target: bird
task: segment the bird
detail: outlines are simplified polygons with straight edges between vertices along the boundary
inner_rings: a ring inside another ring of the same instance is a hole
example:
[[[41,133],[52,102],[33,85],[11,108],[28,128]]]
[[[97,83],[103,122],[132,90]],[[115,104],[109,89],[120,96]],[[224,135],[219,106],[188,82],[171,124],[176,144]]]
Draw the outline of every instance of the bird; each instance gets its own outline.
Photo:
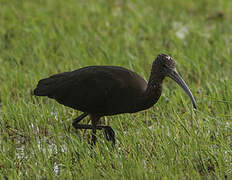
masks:
[[[56,74],[44,79],[40,80],[32,93],[36,96],[46,96],[55,100],[62,105],[69,107],[82,112],[83,113],[74,119],[72,124],[75,129],[88,129],[92,130],[92,136],[91,145],[95,145],[97,140],[96,131],[99,130],[104,130],[107,141],[112,141],[113,146],[115,143],[115,133],[111,126],[98,125],[100,118],[104,116],[109,116],[126,113],[135,113],[149,108],[156,104],[160,97],[162,92],[162,85],[165,77],[168,77],[175,81],[179,86],[183,88],[185,92],[190,98],[194,109],[197,109],[196,102],[191,91],[176,70],[176,62],[171,56],[164,54],[158,54],[158,55],[153,62],[148,82],[142,77],[135,72],[120,66],[87,66],[73,71]],[[91,125],[87,124],[79,124],[80,121],[87,116],[90,116],[91,121]]]

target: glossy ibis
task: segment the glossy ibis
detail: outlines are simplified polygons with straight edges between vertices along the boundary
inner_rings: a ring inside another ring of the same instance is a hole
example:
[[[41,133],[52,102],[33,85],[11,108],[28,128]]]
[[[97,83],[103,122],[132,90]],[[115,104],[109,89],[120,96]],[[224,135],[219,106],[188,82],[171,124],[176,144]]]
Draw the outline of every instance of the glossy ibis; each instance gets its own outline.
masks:
[[[177,72],[175,66],[175,61],[170,56],[163,54],[159,54],[153,63],[148,83],[140,76],[136,73],[125,68],[116,66],[90,66],[78,69],[71,72],[66,72],[54,75],[39,81],[37,86],[34,91],[34,95],[39,96],[47,96],[54,99],[64,105],[83,112],[84,113],[73,120],[73,126],[77,129],[92,129],[92,144],[95,144],[96,140],[96,129],[104,129],[107,139],[115,143],[115,134],[113,130],[110,126],[102,126],[98,125],[99,119],[103,116],[125,113],[133,113],[147,109],[153,106],[157,102],[161,95],[162,89],[162,83],[165,77],[168,76],[181,86],[190,98],[193,104],[194,108],[196,108],[196,103],[191,92],[184,81]],[[90,116],[92,125],[84,124],[79,124],[80,121],[88,115]]]

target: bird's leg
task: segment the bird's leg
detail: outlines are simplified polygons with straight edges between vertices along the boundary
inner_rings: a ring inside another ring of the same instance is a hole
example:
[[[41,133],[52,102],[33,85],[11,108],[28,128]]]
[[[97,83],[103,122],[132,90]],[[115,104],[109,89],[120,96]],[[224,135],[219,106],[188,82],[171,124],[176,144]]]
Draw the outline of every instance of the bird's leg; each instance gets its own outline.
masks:
[[[72,124],[74,128],[79,129],[83,129],[78,127],[80,126],[77,124],[84,118],[89,114],[85,112],[79,116],[75,119],[74,119]]]
[[[91,144],[93,147],[96,143],[96,139],[97,139],[96,135],[97,125],[99,121],[100,117],[91,115],[91,119],[92,123],[91,121],[92,125],[92,140]]]
[[[115,145],[115,133],[113,129],[109,126],[102,126],[100,127],[104,128],[104,133],[105,131],[106,138],[108,141],[112,141],[113,145]]]
[[[96,126],[96,130],[100,130],[104,129],[105,135],[106,135],[106,139],[109,141],[112,141],[113,145],[115,145],[115,133],[113,129],[109,126]],[[77,124],[75,127],[75,128],[80,129],[84,129],[88,130],[86,129],[92,129],[93,131],[93,126],[91,125],[81,124]]]
[[[96,132],[94,133],[95,132],[94,131],[98,130],[100,130],[104,129],[105,134],[108,141],[112,141],[113,145],[115,144],[115,133],[113,129],[109,126],[97,126],[97,125],[96,123],[95,129],[92,134],[95,134],[95,136],[95,137],[92,137],[92,143],[96,144],[93,142],[95,141],[96,143],[96,137]],[[84,124],[78,124],[80,121],[88,115],[88,113],[84,113],[82,114],[75,119],[74,119],[72,124],[75,129],[83,129],[88,130],[86,129],[91,129],[93,130],[93,121],[94,121],[95,123],[97,118],[97,122],[98,124],[99,117],[91,116],[91,119],[95,119],[95,120],[92,120],[92,125]]]
[[[109,126],[96,126],[97,131],[98,130],[100,130],[104,129],[104,131],[106,138],[108,141],[112,141],[113,145],[115,145],[115,133],[113,129]],[[84,127],[91,129],[93,128],[89,125],[88,125]]]

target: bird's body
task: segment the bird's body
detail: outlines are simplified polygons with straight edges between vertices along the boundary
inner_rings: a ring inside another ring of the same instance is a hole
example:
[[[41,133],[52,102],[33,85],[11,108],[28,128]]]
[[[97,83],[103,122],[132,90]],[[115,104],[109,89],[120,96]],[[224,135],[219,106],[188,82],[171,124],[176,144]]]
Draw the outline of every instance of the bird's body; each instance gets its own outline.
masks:
[[[114,133],[111,127],[107,126],[97,126],[98,119],[103,116],[125,113],[132,113],[147,109],[154,105],[157,102],[161,95],[162,89],[162,83],[165,77],[168,76],[177,82],[185,91],[190,97],[193,103],[194,107],[196,107],[195,101],[190,91],[187,86],[177,73],[175,69],[175,61],[169,56],[161,54],[157,58],[153,63],[150,77],[148,83],[140,76],[136,73],[123,67],[113,66],[89,66],[70,72],[66,72],[54,75],[48,78],[40,80],[34,92],[34,95],[41,96],[47,96],[56,100],[61,104],[72,108],[84,112],[82,115],[75,119],[73,124],[76,129],[93,129],[93,142],[95,145],[96,137],[96,129],[105,129],[106,135],[108,136],[108,140],[112,140],[114,143]],[[92,120],[92,126],[78,124],[79,121],[89,114]]]
[[[125,68],[120,67],[116,66],[89,66],[70,72],[61,73],[39,81],[38,85],[34,92],[34,94],[41,96],[47,96],[51,98],[56,99],[59,103],[77,110],[101,116],[118,114],[125,113],[132,113],[140,111],[146,109],[150,107],[156,103],[161,93],[161,89],[158,91],[153,91],[155,97],[145,103],[141,101],[147,94],[147,82],[140,76],[136,73]]]

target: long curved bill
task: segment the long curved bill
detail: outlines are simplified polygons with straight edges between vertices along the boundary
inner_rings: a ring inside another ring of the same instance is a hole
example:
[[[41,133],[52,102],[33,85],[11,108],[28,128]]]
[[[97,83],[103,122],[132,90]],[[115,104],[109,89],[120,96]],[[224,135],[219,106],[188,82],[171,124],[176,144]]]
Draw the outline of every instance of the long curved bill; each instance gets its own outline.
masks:
[[[194,109],[197,109],[196,102],[193,96],[191,91],[190,90],[187,85],[181,77],[177,72],[176,69],[170,69],[170,72],[168,74],[169,77],[174,80],[177,84],[183,88],[186,93],[190,98],[192,102]]]

